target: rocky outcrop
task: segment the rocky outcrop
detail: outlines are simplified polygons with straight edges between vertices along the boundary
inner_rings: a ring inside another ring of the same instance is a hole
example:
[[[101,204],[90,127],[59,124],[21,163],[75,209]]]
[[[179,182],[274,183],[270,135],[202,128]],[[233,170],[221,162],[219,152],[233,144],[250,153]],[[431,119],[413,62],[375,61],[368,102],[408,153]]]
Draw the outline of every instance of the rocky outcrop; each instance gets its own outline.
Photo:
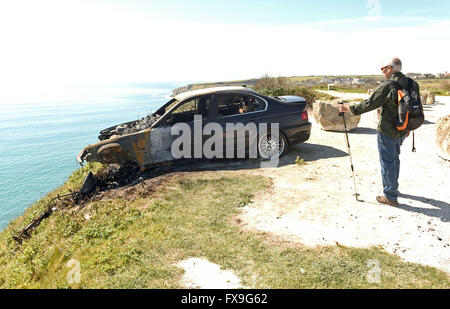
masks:
[[[426,105],[427,104],[428,92],[426,91],[422,91],[420,96],[421,98],[422,105]]]
[[[344,125],[342,117],[337,114],[339,114],[338,107],[338,103],[342,102],[345,100],[337,99],[330,101],[324,101],[318,100],[314,103],[313,107],[313,111],[314,117],[317,123],[320,124],[322,129],[326,131],[337,131],[344,132]],[[357,127],[361,117],[360,115],[356,116],[351,113],[345,113],[346,126],[348,131],[349,131]]]
[[[381,108],[379,108],[375,110],[370,112],[372,116],[372,119],[377,123],[379,122],[381,115]]]
[[[450,160],[450,114],[445,116],[438,119],[436,123],[436,144],[439,150],[441,156],[445,159]]]
[[[428,94],[427,99],[425,104],[427,105],[434,104],[435,102],[435,93],[433,92],[428,92]]]

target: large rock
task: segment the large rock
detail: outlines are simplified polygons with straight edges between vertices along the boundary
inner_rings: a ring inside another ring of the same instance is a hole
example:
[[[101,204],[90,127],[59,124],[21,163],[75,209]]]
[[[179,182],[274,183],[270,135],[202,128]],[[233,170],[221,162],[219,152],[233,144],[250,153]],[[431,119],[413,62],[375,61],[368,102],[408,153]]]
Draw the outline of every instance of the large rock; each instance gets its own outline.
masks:
[[[337,131],[344,132],[344,125],[342,117],[337,115],[339,114],[338,107],[338,103],[342,102],[345,100],[338,99],[330,101],[324,101],[318,100],[314,103],[313,110],[315,121],[320,124],[323,130],[330,131]],[[351,113],[345,113],[346,126],[348,131],[349,131],[357,127],[361,117],[360,115],[356,116]]]
[[[421,98],[422,105],[426,105],[427,104],[428,92],[429,91],[422,91],[420,96]]]
[[[429,93],[428,91],[428,94],[427,99],[425,104],[427,105],[434,104],[435,102],[435,93],[430,91]]]
[[[371,116],[374,122],[376,122],[378,124],[381,117],[381,108],[379,108],[373,111],[369,112],[372,116]]]
[[[438,147],[439,151],[443,158],[450,160],[450,114],[445,116],[438,119],[436,123],[436,144]]]

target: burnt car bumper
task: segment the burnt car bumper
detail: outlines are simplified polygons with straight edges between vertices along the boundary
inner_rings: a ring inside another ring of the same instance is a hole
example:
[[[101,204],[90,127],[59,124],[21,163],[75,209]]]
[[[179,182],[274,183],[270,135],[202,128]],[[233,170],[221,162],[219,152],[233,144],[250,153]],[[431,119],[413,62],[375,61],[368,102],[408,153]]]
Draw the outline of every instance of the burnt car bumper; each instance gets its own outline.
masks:
[[[82,149],[78,154],[76,158],[78,165],[79,163],[82,167],[88,153],[86,147]]]

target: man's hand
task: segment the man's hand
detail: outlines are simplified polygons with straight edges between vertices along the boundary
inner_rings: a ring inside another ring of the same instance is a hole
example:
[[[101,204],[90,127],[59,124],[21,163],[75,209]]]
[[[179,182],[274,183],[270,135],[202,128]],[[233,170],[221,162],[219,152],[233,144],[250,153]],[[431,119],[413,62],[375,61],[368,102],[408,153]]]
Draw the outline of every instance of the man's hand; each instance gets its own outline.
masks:
[[[344,105],[346,104],[342,104],[338,106],[339,113],[340,112],[349,112],[351,111],[349,107],[350,106]]]

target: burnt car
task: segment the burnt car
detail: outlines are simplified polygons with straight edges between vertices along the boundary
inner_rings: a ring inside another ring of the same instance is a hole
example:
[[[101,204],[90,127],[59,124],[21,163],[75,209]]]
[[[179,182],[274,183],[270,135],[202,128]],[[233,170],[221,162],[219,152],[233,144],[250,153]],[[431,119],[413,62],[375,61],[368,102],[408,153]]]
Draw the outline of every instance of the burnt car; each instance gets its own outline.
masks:
[[[87,146],[80,151],[77,157],[77,162],[81,164],[86,161],[97,161],[103,163],[136,164],[142,167],[148,167],[178,159],[171,150],[172,144],[177,137],[170,132],[176,125],[183,124],[193,129],[198,128],[205,128],[214,124],[215,130],[203,131],[200,143],[204,143],[213,131],[222,131],[224,144],[236,143],[235,136],[245,136],[245,146],[248,151],[250,145],[257,145],[257,156],[268,159],[284,155],[289,146],[306,141],[310,136],[311,128],[306,107],[306,100],[297,96],[291,96],[269,97],[258,93],[249,87],[234,87],[209,88],[185,92],[174,96],[155,112],[142,119],[121,124],[102,130],[99,135],[99,142]],[[277,124],[278,132],[273,137],[269,130],[252,135],[245,131],[247,123],[258,125],[265,124],[270,125]],[[231,130],[244,130],[243,135],[227,132]],[[192,149],[193,157],[198,158],[200,154]],[[192,143],[198,143],[192,136]]]

